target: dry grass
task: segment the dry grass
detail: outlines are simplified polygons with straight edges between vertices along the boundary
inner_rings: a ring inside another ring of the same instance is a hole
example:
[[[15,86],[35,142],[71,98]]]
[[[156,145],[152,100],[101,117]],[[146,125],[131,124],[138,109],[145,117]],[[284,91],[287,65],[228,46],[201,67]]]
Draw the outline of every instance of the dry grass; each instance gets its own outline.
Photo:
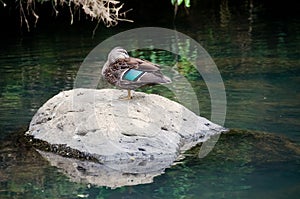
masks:
[[[79,10],[79,17],[80,15],[80,10],[83,10],[84,12],[92,21],[95,20],[99,23],[102,22],[108,27],[117,25],[119,21],[124,21],[133,22],[130,20],[126,19],[126,13],[130,10],[126,11],[121,11],[124,4],[121,4],[120,1],[114,0],[44,0],[47,1],[51,1],[54,10],[56,15],[59,15],[58,7],[68,7],[70,11],[71,20],[71,24],[73,24],[74,17],[74,13]],[[29,18],[33,18],[34,22],[34,27],[38,21],[39,17],[36,11],[35,4],[43,2],[40,0],[18,0],[18,4],[20,12],[20,26],[26,25],[28,31],[30,31],[30,24],[28,20]]]

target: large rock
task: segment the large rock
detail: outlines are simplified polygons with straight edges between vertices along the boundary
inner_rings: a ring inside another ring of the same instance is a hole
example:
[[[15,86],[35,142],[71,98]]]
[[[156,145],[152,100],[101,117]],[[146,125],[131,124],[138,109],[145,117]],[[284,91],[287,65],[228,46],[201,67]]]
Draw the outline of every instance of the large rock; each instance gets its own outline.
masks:
[[[116,170],[120,170],[124,173],[143,173],[153,171],[159,171],[171,165],[173,161],[177,159],[182,152],[192,147],[198,143],[206,141],[211,136],[225,131],[226,129],[194,114],[194,113],[177,103],[157,95],[138,92],[134,92],[134,98],[131,100],[120,99],[127,95],[127,91],[108,89],[99,90],[89,89],[76,89],[68,91],[63,91],[46,102],[37,112],[31,121],[29,129],[26,135],[30,136],[36,145],[40,149],[57,153],[64,156],[87,159],[106,165]]]

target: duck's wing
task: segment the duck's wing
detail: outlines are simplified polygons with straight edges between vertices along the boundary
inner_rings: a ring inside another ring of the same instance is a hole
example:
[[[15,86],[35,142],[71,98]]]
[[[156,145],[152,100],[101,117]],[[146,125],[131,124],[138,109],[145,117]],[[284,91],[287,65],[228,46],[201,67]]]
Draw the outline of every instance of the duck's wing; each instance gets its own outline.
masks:
[[[168,77],[164,76],[161,72],[159,65],[150,62],[145,60],[130,57],[125,59],[120,59],[113,63],[108,66],[103,73],[104,73],[105,77],[108,81],[110,83],[125,89],[135,89],[142,86],[150,84],[170,83],[172,81]]]
[[[122,74],[121,79],[120,77],[120,82],[123,86],[128,85],[132,86],[133,87],[139,87],[143,85],[151,84],[170,83],[171,81],[168,77],[164,76],[161,72],[159,65],[152,63],[148,61],[136,58],[131,58],[126,60],[126,64],[129,66]]]
[[[151,62],[147,61],[148,60],[143,60],[138,58],[134,58],[130,57],[131,58],[126,59],[126,62],[129,67],[129,68],[133,68],[141,71],[147,72],[151,72],[158,71],[160,70],[160,66]]]

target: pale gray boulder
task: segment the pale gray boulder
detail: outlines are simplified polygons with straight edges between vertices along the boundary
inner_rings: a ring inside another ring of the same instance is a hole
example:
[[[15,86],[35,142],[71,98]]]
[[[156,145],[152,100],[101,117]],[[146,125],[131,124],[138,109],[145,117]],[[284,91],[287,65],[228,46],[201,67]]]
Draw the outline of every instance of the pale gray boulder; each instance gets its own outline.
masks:
[[[121,171],[124,173],[145,173],[149,172],[160,171],[169,166],[185,151],[199,143],[207,140],[213,135],[226,131],[224,127],[217,125],[202,117],[198,116],[186,108],[179,104],[158,95],[135,92],[132,100],[123,100],[122,97],[126,97],[127,92],[122,90],[108,89],[97,90],[93,89],[73,89],[75,90],[63,91],[49,100],[37,111],[30,124],[29,129],[26,133],[36,143],[41,142],[39,149],[58,153],[64,156],[76,158],[87,159],[106,165],[110,168]]]

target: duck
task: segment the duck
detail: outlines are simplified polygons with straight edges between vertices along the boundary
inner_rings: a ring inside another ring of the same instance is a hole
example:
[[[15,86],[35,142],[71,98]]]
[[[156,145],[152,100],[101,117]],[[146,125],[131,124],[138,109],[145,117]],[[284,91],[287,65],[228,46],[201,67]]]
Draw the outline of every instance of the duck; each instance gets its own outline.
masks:
[[[105,80],[109,83],[119,88],[124,89],[128,91],[127,99],[132,99],[131,91],[144,86],[149,85],[161,84],[172,83],[171,79],[163,74],[159,65],[146,60],[132,57],[130,57],[125,49],[121,47],[116,47],[111,50],[103,67],[101,73]]]

